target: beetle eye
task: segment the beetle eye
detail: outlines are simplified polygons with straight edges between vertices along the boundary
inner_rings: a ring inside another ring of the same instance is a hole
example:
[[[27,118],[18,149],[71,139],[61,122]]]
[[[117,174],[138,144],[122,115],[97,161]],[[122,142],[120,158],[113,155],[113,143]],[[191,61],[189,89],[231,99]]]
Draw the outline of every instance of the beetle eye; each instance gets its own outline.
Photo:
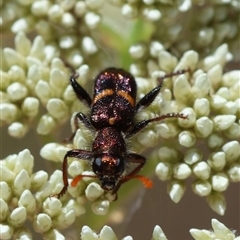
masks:
[[[100,157],[96,157],[98,158],[95,158],[93,162],[92,167],[94,173],[97,174],[101,173],[103,171],[102,162],[102,158]]]

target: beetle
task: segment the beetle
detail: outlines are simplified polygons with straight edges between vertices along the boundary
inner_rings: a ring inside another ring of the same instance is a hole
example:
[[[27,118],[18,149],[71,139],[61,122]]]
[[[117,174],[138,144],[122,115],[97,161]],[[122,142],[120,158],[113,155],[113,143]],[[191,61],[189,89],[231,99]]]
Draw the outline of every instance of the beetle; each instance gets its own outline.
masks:
[[[82,174],[75,177],[71,183],[71,186],[76,186],[79,181],[84,177],[95,177],[99,179],[102,189],[115,195],[122,184],[133,178],[141,180],[146,187],[152,187],[152,182],[147,178],[137,174],[146,162],[146,158],[136,153],[128,152],[127,147],[126,140],[139,132],[150,123],[161,121],[168,118],[179,118],[186,119],[187,117],[180,113],[169,113],[146,120],[142,120],[135,124],[135,116],[137,113],[151,104],[159,93],[162,87],[163,81],[166,78],[185,73],[189,70],[182,70],[168,74],[158,79],[159,85],[153,89],[137,102],[136,101],[137,87],[136,82],[132,74],[122,69],[112,67],[104,70],[99,73],[95,79],[94,91],[92,98],[76,80],[78,76],[74,71],[70,77],[70,83],[78,99],[86,104],[90,109],[90,115],[88,118],[84,113],[80,112],[75,115],[74,122],[76,129],[78,128],[78,121],[82,122],[86,128],[95,132],[95,137],[92,144],[92,150],[74,149],[67,152],[64,157],[62,166],[63,176],[63,181],[64,185],[61,191],[55,195],[59,198],[66,193],[68,187],[67,168],[68,157],[81,159],[89,162],[95,175],[91,176]],[[126,166],[133,163],[136,167],[128,173],[126,173]],[[70,139],[72,139],[77,131],[75,131]]]

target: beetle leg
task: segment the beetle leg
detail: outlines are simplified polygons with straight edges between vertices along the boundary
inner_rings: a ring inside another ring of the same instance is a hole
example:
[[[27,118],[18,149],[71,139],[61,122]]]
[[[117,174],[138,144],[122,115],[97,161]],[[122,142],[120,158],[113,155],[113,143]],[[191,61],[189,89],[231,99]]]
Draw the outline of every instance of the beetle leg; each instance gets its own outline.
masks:
[[[137,154],[131,153],[132,154],[127,154],[126,157],[127,160],[126,161],[130,163],[135,163],[139,164],[134,170],[127,175],[125,176],[120,180],[115,188],[112,193],[113,194],[117,193],[117,192],[122,184],[133,178],[139,179],[143,183],[145,187],[150,188],[152,187],[152,181],[145,177],[144,176],[136,175],[144,165],[146,161],[146,158],[142,156]]]
[[[73,72],[72,74],[71,72],[70,78],[70,82],[73,89],[75,93],[79,100],[85,103],[87,105],[85,106],[91,107],[92,100],[90,96],[89,95],[76,80],[78,77],[79,76],[78,73]]]
[[[141,121],[134,126],[133,127],[133,128],[129,130],[126,134],[126,138],[128,138],[134,135],[139,132],[150,123],[152,122],[156,122],[161,121],[168,118],[180,118],[185,119],[189,118],[185,115],[180,113],[169,113],[162,115],[158,117],[153,118],[148,120],[145,120]]]
[[[139,101],[136,105],[135,108],[135,113],[136,113],[144,108],[145,108],[151,104],[159,93],[162,87],[164,79],[167,78],[178,75],[183,74],[190,71],[190,69],[184,69],[186,70],[181,70],[167,74],[162,77],[157,78],[159,85],[153,89],[148,93],[141,99]]]
[[[63,178],[62,176],[64,185],[60,193],[52,195],[53,196],[57,196],[55,197],[59,198],[65,194],[67,190],[69,183],[68,185],[67,168],[68,163],[67,162],[69,157],[80,158],[78,159],[86,160],[90,161],[92,159],[93,155],[94,154],[90,151],[83,150],[79,149],[73,149],[75,150],[71,150],[66,153],[63,162],[62,166]]]
[[[82,113],[81,112],[77,113],[74,117],[74,123],[73,121],[74,127],[74,131],[71,136],[65,139],[64,142],[68,142],[72,141],[76,134],[78,127],[79,129],[78,125],[78,121],[82,122],[86,128],[90,129],[88,130],[92,130],[94,129],[89,118],[88,118]]]

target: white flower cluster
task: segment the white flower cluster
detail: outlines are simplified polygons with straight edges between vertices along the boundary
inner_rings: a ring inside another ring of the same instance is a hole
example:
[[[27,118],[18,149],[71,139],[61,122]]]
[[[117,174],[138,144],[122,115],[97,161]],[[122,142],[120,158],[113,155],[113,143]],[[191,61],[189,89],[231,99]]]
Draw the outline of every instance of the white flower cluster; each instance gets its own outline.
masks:
[[[45,45],[44,41],[41,36],[36,37],[32,44],[23,32],[19,32],[15,38],[15,44],[16,50],[9,48],[4,48],[2,53],[3,55],[3,64],[1,72],[1,88],[0,109],[1,113],[0,120],[2,125],[6,124],[9,125],[8,130],[9,134],[13,137],[20,138],[24,136],[31,126],[32,122],[39,117],[39,113],[42,105],[46,108],[47,112],[41,116],[37,124],[37,132],[42,135],[49,134],[58,126],[65,122],[78,107],[74,102],[75,98],[72,89],[69,85],[68,79],[69,79],[70,70],[65,67],[63,62],[57,57],[59,54],[58,50],[53,46]],[[86,83],[88,76],[89,66],[83,65],[77,70],[81,77],[81,82]]]
[[[121,6],[122,13],[124,17],[132,19],[142,17],[152,23],[153,23],[155,30],[151,39],[156,39],[162,43],[166,49],[170,48],[173,53],[179,57],[186,51],[192,49],[197,51],[202,56],[206,56],[208,51],[203,50],[209,48],[213,49],[228,41],[229,46],[236,59],[239,59],[238,51],[239,47],[239,40],[240,34],[239,30],[240,26],[238,21],[240,9],[239,4],[237,0],[227,1],[211,1],[211,4],[207,4],[207,1],[202,1],[200,2],[188,0],[178,1],[144,0],[140,2],[131,0],[127,1],[117,0],[110,1]],[[194,21],[191,20],[194,15]]]
[[[212,219],[212,225],[213,231],[205,230],[192,229],[191,228],[190,233],[195,240],[227,240],[225,239],[232,240],[239,240],[240,238],[240,237],[235,236],[234,232],[229,229],[223,224],[217,220],[216,219]],[[107,239],[110,240],[116,240],[118,239],[114,232],[113,231],[109,226],[104,226],[100,232],[101,233],[97,234],[90,229],[89,227],[85,226],[82,228],[81,235],[81,239],[84,240],[103,240]],[[153,232],[151,240],[167,240],[166,236],[162,230],[158,225],[156,225],[153,231]],[[133,240],[132,236],[127,236],[121,239],[122,240]]]
[[[49,47],[58,49],[57,52],[61,51],[61,53],[67,61],[75,67],[79,67],[88,56],[95,54],[98,50],[90,32],[98,27],[101,21],[101,17],[98,9],[103,5],[104,1],[102,0],[93,0],[79,1],[75,0],[53,1],[43,0],[32,1],[12,0],[3,3],[2,9],[2,16],[1,21],[2,29],[6,31],[10,29],[14,33],[16,34],[22,31],[27,32],[36,31],[42,38]]]
[[[223,73],[225,63],[231,59],[226,43],[219,47],[214,54],[199,61],[198,53],[188,50],[178,62],[176,57],[167,52],[160,43],[152,42],[149,48],[150,57],[145,65],[146,69],[141,68],[144,58],[144,51],[147,55],[147,50],[146,46],[138,45],[130,48],[130,53],[134,58],[138,60],[137,64],[133,63],[130,69],[134,75],[140,76],[147,72],[156,79],[157,77],[164,76],[164,72],[173,72],[182,69],[190,69],[190,73],[172,78],[164,80],[164,88],[159,96],[149,109],[140,114],[141,118],[148,119],[152,117],[156,114],[160,115],[169,112],[180,112],[188,116],[188,119],[180,119],[174,121],[167,121],[149,126],[147,131],[143,131],[136,136],[137,143],[133,143],[138,152],[147,147],[158,145],[151,158],[162,161],[156,166],[156,173],[160,180],[169,180],[168,191],[171,198],[174,202],[179,202],[185,191],[185,185],[184,180],[193,175],[196,178],[192,185],[194,193],[200,196],[207,196],[207,201],[213,210],[222,215],[224,214],[226,206],[225,199],[222,193],[226,190],[230,182],[240,182],[240,146],[239,142],[240,136],[240,71],[238,70]],[[154,85],[151,80],[147,80],[139,77],[137,79],[140,98],[149,91]],[[164,143],[160,139],[165,139]]]
[[[11,155],[0,161],[0,214],[1,218],[0,231],[0,239],[12,239],[14,234],[15,239],[32,239],[32,234],[30,230],[24,227],[24,225],[27,219],[31,219],[35,231],[40,233],[47,239],[63,239],[62,234],[55,229],[59,228],[65,228],[69,226],[74,222],[76,217],[83,214],[85,211],[81,198],[64,201],[64,203],[55,197],[49,197],[52,193],[55,186],[61,182],[62,175],[61,171],[55,171],[48,181],[48,174],[44,171],[41,170],[33,174],[34,158],[27,149],[16,154]]]
[[[98,235],[92,229],[87,226],[85,226],[82,228],[81,235],[81,240],[107,240],[105,239],[112,240],[118,240],[117,236],[116,236],[111,227],[107,226],[104,226]],[[151,240],[167,240],[167,239],[161,228],[157,225],[158,226],[155,226]],[[127,236],[121,239],[122,240],[132,240],[134,239],[130,236]]]

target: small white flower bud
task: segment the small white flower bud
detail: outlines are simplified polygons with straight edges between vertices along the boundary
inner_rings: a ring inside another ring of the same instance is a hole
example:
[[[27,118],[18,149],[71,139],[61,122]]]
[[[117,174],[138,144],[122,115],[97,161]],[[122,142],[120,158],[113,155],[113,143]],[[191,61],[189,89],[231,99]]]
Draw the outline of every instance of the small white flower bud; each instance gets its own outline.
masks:
[[[111,227],[105,225],[100,232],[99,236],[99,240],[107,240],[105,239],[112,240],[117,240],[117,237]]]
[[[27,17],[21,18],[19,19],[14,22],[11,27],[11,31],[14,33],[17,33],[21,31],[27,32],[33,25],[34,27],[35,21],[36,23],[34,16],[30,15],[25,16]]]
[[[226,208],[226,202],[225,197],[220,193],[216,193],[216,192],[208,196],[207,197],[207,201],[212,210],[216,212],[220,215],[224,215]]]
[[[13,75],[11,71],[12,67],[13,68],[12,66],[8,73],[1,70],[0,69],[1,83],[0,89],[5,91],[5,89],[9,86],[11,81],[12,81],[11,79],[15,77],[11,75]],[[1,103],[4,102],[2,99],[0,99]],[[9,100],[9,95],[8,98]]]
[[[92,229],[87,226],[83,226],[82,230],[81,231],[81,239],[84,240],[91,240],[89,239],[94,240],[99,240],[98,235],[92,231]]]
[[[17,159],[16,159],[14,167],[14,171],[16,174],[23,170],[22,169],[26,170],[29,175],[33,174],[32,173],[33,168],[34,164],[34,159],[29,150],[27,149],[22,150],[24,151],[19,152],[18,156],[17,154]]]
[[[218,239],[225,239],[227,235],[227,238],[235,240],[238,240],[238,237],[235,237],[234,231],[232,231],[223,224],[216,219],[212,219],[211,222],[213,230]]]
[[[51,189],[50,187],[49,189],[49,193],[48,198],[50,194],[58,193],[62,190],[63,186],[62,177],[62,171],[58,170],[56,170],[50,177],[49,181]],[[37,197],[42,198],[42,196],[40,195]]]
[[[213,109],[219,109],[223,107],[226,103],[227,101],[226,99],[222,97],[217,95],[212,95],[214,96],[210,96],[210,103],[212,108],[213,106]]]
[[[0,206],[1,204],[0,211],[0,221],[3,222],[4,222],[7,217],[9,213],[8,205],[1,197],[0,200]],[[1,194],[2,196],[2,193]]]
[[[236,116],[234,115],[219,115],[213,118],[214,126],[215,130],[217,131],[221,131],[225,130],[231,126],[235,121],[236,120]]]
[[[179,134],[178,139],[179,144],[185,147],[190,147],[194,145],[196,140],[196,138],[195,134],[191,131],[183,131]]]
[[[37,95],[44,104],[50,99],[52,95],[52,91],[48,82],[41,80],[39,80],[36,85],[35,87],[35,91]]]
[[[38,189],[42,187],[46,182],[48,178],[48,174],[45,171],[41,170],[31,175],[31,184],[34,189]]]
[[[199,59],[198,53],[192,50],[188,50],[190,51],[186,51],[183,55],[179,62],[174,71],[190,68],[188,67],[191,67],[191,69],[195,69],[198,62],[198,57]]]
[[[89,148],[89,142],[87,138],[89,136],[86,136],[87,131],[84,129],[78,129],[74,138],[74,142],[73,140],[74,146],[75,146],[80,149],[83,148]]]
[[[63,236],[60,232],[55,229],[52,229],[44,233],[43,234],[43,238],[46,239],[53,239],[62,240],[66,240],[65,236]]]
[[[16,51],[24,56],[27,56],[29,54],[32,43],[31,42],[27,37],[25,33],[21,31],[18,31],[16,36],[15,39],[15,47]]]
[[[203,162],[200,162],[195,165],[194,164],[193,171],[193,172],[196,176],[197,177],[203,180],[205,180],[209,178],[210,177],[211,169],[207,163],[202,161]]]
[[[182,113],[183,115],[188,117],[189,118],[185,119],[178,118],[178,123],[181,127],[186,128],[188,128],[193,127],[196,121],[196,114],[192,108],[188,107],[184,109],[181,111],[181,115]]]
[[[240,124],[236,123],[233,123],[228,129],[224,131],[225,135],[230,139],[240,139]]]
[[[191,88],[188,80],[185,75],[181,75],[174,81],[173,92],[175,97],[177,101],[184,102],[184,103],[189,102],[192,97],[191,90]]]
[[[195,240],[198,239],[211,239],[212,235],[212,232],[208,231],[204,230],[206,231],[204,231],[197,229],[191,228],[193,229],[189,229],[191,230],[189,231],[192,236]]]
[[[28,130],[28,126],[23,124],[19,122],[15,122],[10,125],[9,124],[8,130],[8,134],[13,137],[16,138],[21,138],[25,136]]]
[[[11,226],[3,224],[0,224],[0,233],[1,239],[12,239],[13,235],[13,228]]]
[[[240,182],[240,164],[236,163],[234,164],[233,164],[229,167],[228,174],[229,177],[232,182]]]
[[[64,72],[56,68],[52,68],[51,72],[50,73],[50,79],[49,83],[51,88],[52,88],[60,97],[65,88],[68,84],[68,81],[65,80],[68,78]]]
[[[192,148],[188,150],[184,153],[184,162],[188,164],[189,165],[193,165],[193,164],[202,160],[203,156],[202,152],[197,149],[193,148]]]
[[[108,213],[109,207],[109,201],[107,200],[99,200],[101,201],[97,201],[92,204],[92,208],[91,206],[93,212],[98,215],[106,215]]]
[[[68,169],[69,174],[74,177],[81,174],[83,172],[83,168],[82,163],[81,161],[74,161],[70,163]]]
[[[63,213],[62,211],[63,219],[63,224],[60,224],[67,227],[73,224],[76,218],[76,214],[74,209],[70,209],[72,210],[67,211],[67,213]]]
[[[162,15],[160,11],[158,9],[146,8],[146,6],[143,10],[143,16],[148,20],[153,22],[158,20],[160,19]]]
[[[236,159],[239,159],[240,155],[240,143],[237,141],[233,141],[226,143],[222,148],[222,149],[225,153],[226,154],[226,158],[227,162],[231,163],[238,160]]]
[[[152,41],[150,44],[150,55],[153,57],[158,57],[159,53],[163,50],[164,50],[164,46],[159,42],[155,41]]]
[[[174,163],[173,170],[174,178],[181,180],[188,178],[191,174],[191,169],[187,164],[183,163],[176,163],[175,165]]]
[[[72,27],[76,25],[76,20],[73,14],[72,14],[68,12],[64,12],[61,19],[61,24],[66,28],[68,28]]]
[[[129,52],[132,58],[136,59],[140,59],[144,57],[143,56],[146,54],[146,50],[147,50],[145,45],[141,44],[134,44],[136,45],[132,45],[129,50]]]
[[[122,7],[121,11],[123,16],[130,19],[131,18],[132,18],[136,17],[138,12],[137,13],[137,8],[132,6],[129,4],[124,4]]]
[[[42,66],[42,61],[39,59],[35,57],[27,56],[26,59],[26,63],[29,69],[30,67],[35,65],[39,67]]]
[[[28,97],[26,98],[25,98],[23,102],[21,107],[22,111],[25,115],[30,117],[34,117],[38,114],[39,108],[39,100],[36,98],[32,97]]]
[[[170,163],[166,162],[160,162],[156,167],[155,172],[158,178],[163,181],[170,179],[172,175],[172,167]]]
[[[22,84],[17,82],[15,82],[8,86],[7,91],[8,94],[10,99],[13,101],[17,101],[21,100],[27,96],[28,92],[27,88]]]
[[[161,230],[160,226],[156,225],[154,228],[152,238],[152,240],[167,240],[167,238],[164,233],[162,229]]]
[[[156,141],[157,137],[158,139],[158,135],[155,131],[151,130],[146,131],[148,132],[143,132],[139,133],[137,137],[137,141],[142,145],[146,147],[150,147],[153,146]]]
[[[220,96],[226,99],[227,100],[229,100],[230,94],[229,88],[225,87],[221,87],[221,89],[220,87],[216,93],[216,95]]]
[[[17,194],[15,195],[20,196],[23,192],[24,190],[29,189],[31,184],[29,176],[26,170],[24,168],[23,170],[19,172],[19,173],[14,180],[13,187],[14,194]]]
[[[82,48],[84,52],[90,55],[95,54],[98,50],[97,46],[96,45],[94,40],[90,37],[85,36],[82,41]]]
[[[0,120],[7,123],[11,123],[17,118],[19,114],[19,110],[16,105],[9,103],[3,103],[1,104],[0,105],[0,112],[1,112],[0,116]]]
[[[45,145],[44,146],[40,151],[40,156],[45,159],[48,160],[58,162],[62,162],[65,154],[67,153],[67,151],[71,150],[71,149],[60,144],[56,143],[49,143]]]
[[[74,209],[77,217],[78,216],[79,216],[85,213],[86,211],[85,207],[83,206],[83,202],[85,202],[85,198],[84,196],[83,198],[84,200],[83,200],[79,197],[75,200],[72,199],[68,201],[68,202],[65,206],[65,207],[67,210],[71,210]]]
[[[192,88],[193,96],[194,94],[195,98],[198,98],[207,97],[210,91],[210,86],[207,74],[204,73],[198,76],[197,77],[194,84]]]
[[[0,167],[0,177],[1,181],[9,182],[13,182],[15,175],[10,169],[5,166],[1,164]]]
[[[176,161],[179,157],[179,154],[175,149],[166,147],[161,147],[158,151],[158,155],[160,160],[164,162],[172,162]]]
[[[86,2],[81,1],[77,1],[74,8],[74,13],[75,13],[77,17],[81,17],[84,16],[87,11],[87,9]]]
[[[226,190],[229,184],[229,180],[227,176],[223,173],[219,173],[212,176],[212,182],[211,182],[213,190],[217,191],[218,192],[222,192]]]
[[[170,197],[173,202],[178,203],[180,201],[184,194],[185,190],[185,188],[184,183],[183,183],[179,181],[173,181],[168,184],[168,193]]]
[[[98,184],[94,182],[93,182],[91,183],[87,186],[87,187],[85,191],[85,194],[88,199],[88,200],[93,201],[94,201],[100,197],[104,192],[104,191],[99,184]]]
[[[157,130],[157,134],[159,134],[159,136],[165,139],[170,139],[174,137],[176,137],[179,132],[179,130],[176,125],[177,124],[173,124],[169,123],[168,124],[164,123],[159,123],[161,124],[156,124],[158,125],[154,128]]]
[[[76,49],[72,49],[74,50],[68,52],[68,54],[66,58],[69,64],[70,64],[77,68],[78,67],[82,64],[83,64],[84,60],[84,59],[80,51]]]
[[[214,149],[215,148],[217,149],[223,145],[224,141],[221,137],[216,134],[212,134],[208,139],[207,142],[208,140],[208,145],[209,147]]]
[[[36,231],[41,233],[46,232],[52,227],[52,221],[50,217],[46,214],[45,213],[41,213],[39,214],[38,214],[34,222],[33,223],[34,227]]]
[[[12,82],[19,82],[24,83],[26,79],[25,72],[21,67],[15,65],[13,66],[9,69],[7,77],[11,79]],[[1,75],[3,81],[2,82],[6,87],[10,85],[9,79],[8,79],[2,75]],[[6,80],[6,84],[5,82]],[[3,87],[2,85],[1,87]]]
[[[37,128],[37,133],[42,135],[46,135],[50,133],[55,127],[56,126],[56,122],[52,116],[47,115],[43,115],[39,121]]]
[[[232,101],[228,101],[221,109],[221,113],[223,114],[236,115],[237,109],[237,103]]]
[[[222,76],[222,85],[227,87],[231,87],[238,82],[239,82],[239,80],[240,70],[235,70],[227,72]]]
[[[99,24],[101,20],[101,19],[100,15],[97,14],[93,12],[87,12],[85,16],[85,22],[87,26],[91,29],[95,29]]]
[[[224,152],[218,151],[220,152],[213,153],[209,156],[208,163],[211,168],[216,171],[219,171],[223,169],[226,163],[226,154]]]
[[[193,192],[198,195],[202,197],[204,196],[208,196],[211,192],[212,191],[212,187],[210,183],[207,181],[203,181],[199,180],[195,182],[194,182],[192,186]]]
[[[14,237],[16,237],[16,239],[23,240],[32,240],[33,238],[32,239],[32,234],[30,230],[23,227],[21,227],[14,231]]]
[[[36,205],[36,201],[34,197],[30,191],[29,190],[25,190],[21,195],[18,202],[18,206],[26,207],[25,208],[28,213],[33,213],[35,211]]]
[[[175,67],[177,63],[177,58],[168,52],[164,50],[163,50],[159,52],[158,59],[158,64],[161,70],[165,71],[166,72],[171,72]]]
[[[38,17],[42,17],[47,16],[48,10],[50,6],[50,2],[46,0],[42,0],[44,1],[37,1],[33,2],[33,4],[31,6],[31,11],[33,14],[34,15]]]
[[[59,46],[63,49],[68,49],[73,47],[76,46],[77,42],[77,37],[73,35],[64,35],[60,37],[59,40]]]
[[[192,2],[189,0],[185,0],[178,2],[178,8],[180,12],[184,12],[188,11],[191,7],[192,6]]]
[[[215,89],[218,88],[222,78],[222,73],[223,71],[221,65],[218,64],[209,69],[207,73],[209,80],[211,83],[211,84]]]
[[[202,138],[206,138],[207,137],[212,133],[213,129],[213,122],[207,117],[202,117],[198,119],[197,120],[195,124],[195,131],[198,137]]]
[[[62,204],[60,200],[54,197],[50,197],[52,198],[47,198],[43,203],[43,209],[44,213],[48,214],[51,218],[55,218],[53,217],[60,215],[62,211]]]
[[[49,8],[48,13],[48,15],[49,19],[55,22],[58,22],[61,18],[64,12],[64,11],[60,5],[58,4],[54,4]]]
[[[2,174],[0,176],[1,181],[0,183],[0,187],[1,199],[7,202],[8,202],[12,195],[11,189],[6,182],[3,181]],[[1,167],[0,170],[1,171],[2,171]]]
[[[34,40],[30,51],[29,56],[42,60],[43,60],[45,56],[44,51],[45,43],[42,37],[41,36],[37,36]]]
[[[194,103],[194,107],[195,113],[196,113],[198,117],[204,116],[208,116],[210,112],[210,104],[208,99],[204,98],[197,98]]]
[[[127,236],[121,239],[122,240],[132,240],[134,239],[130,236]]]
[[[60,121],[61,121],[65,120],[68,116],[68,109],[64,101],[61,100],[57,98],[53,98],[49,100],[46,107],[49,113],[56,119]]]
[[[23,207],[18,207],[14,209],[10,215],[8,219],[9,224],[15,227],[20,227],[26,220],[27,216],[27,212],[25,208]]]

